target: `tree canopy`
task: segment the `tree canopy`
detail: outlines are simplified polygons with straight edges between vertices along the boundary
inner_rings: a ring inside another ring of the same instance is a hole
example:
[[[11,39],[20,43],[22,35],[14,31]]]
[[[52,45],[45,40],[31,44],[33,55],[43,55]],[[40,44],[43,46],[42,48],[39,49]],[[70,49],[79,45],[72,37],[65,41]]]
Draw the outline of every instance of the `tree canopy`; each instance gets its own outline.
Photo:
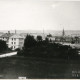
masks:
[[[35,41],[34,36],[28,35],[27,35],[24,42],[24,48],[26,49],[27,48],[34,47],[36,44],[36,39]]]
[[[42,36],[38,35],[37,37],[37,41],[42,41]]]
[[[78,54],[77,50],[76,49],[72,49],[70,46],[64,45],[57,43],[52,43],[47,39],[49,38],[45,38],[45,40],[42,40],[41,36],[37,36],[37,41],[36,38],[35,40],[33,36],[29,35],[27,35],[24,43],[23,52],[21,50],[21,54],[19,55],[23,54],[21,55],[28,56],[42,57],[49,58],[53,58],[54,57],[67,59],[66,58],[68,59],[69,58],[73,59],[71,58],[77,58]]]
[[[8,47],[5,41],[0,40],[0,52],[6,51],[8,48]]]

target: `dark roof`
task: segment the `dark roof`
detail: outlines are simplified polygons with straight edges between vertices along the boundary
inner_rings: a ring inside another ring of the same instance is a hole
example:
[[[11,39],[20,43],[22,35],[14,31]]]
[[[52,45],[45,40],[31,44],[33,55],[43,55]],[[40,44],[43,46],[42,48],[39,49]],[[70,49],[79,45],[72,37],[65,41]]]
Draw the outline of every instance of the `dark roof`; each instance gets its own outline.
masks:
[[[1,34],[0,38],[4,38],[2,37],[7,38],[8,38],[12,36],[14,34],[10,33],[6,33],[2,35]]]

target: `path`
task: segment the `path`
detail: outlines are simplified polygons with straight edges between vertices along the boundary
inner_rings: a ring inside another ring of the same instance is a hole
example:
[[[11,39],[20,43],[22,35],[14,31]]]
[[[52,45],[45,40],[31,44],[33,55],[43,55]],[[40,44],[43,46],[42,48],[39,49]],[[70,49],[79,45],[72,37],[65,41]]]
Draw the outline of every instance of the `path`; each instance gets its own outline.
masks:
[[[1,58],[7,57],[15,55],[17,55],[17,52],[10,52],[12,53],[1,54],[0,57]]]

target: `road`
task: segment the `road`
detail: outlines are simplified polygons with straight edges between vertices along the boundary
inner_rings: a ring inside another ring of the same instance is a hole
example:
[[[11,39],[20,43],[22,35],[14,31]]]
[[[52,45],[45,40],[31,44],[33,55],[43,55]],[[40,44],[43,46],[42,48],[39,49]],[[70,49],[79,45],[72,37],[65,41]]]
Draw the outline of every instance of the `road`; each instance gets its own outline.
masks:
[[[17,55],[17,52],[12,52],[10,53],[2,54],[1,53],[0,58],[9,57],[15,55]]]

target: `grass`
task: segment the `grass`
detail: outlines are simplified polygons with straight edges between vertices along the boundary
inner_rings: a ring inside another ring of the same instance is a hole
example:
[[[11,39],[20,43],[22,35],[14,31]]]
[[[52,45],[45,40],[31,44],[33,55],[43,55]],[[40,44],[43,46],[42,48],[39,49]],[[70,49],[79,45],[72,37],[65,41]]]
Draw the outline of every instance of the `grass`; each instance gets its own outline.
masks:
[[[68,61],[61,59],[48,59],[50,60],[46,59],[37,58],[33,57],[35,58],[31,57],[25,57],[27,58],[15,56],[13,57],[9,57],[0,59],[0,75],[2,75],[4,76],[0,78],[7,79],[17,79],[19,77],[23,77],[25,76],[30,79],[53,79],[60,78],[58,79],[64,78],[62,79],[71,78],[79,78],[79,76],[77,77],[72,76],[72,71],[74,70],[78,70],[76,69],[80,70],[79,66],[80,66],[79,62],[80,64],[80,62],[76,61]]]

